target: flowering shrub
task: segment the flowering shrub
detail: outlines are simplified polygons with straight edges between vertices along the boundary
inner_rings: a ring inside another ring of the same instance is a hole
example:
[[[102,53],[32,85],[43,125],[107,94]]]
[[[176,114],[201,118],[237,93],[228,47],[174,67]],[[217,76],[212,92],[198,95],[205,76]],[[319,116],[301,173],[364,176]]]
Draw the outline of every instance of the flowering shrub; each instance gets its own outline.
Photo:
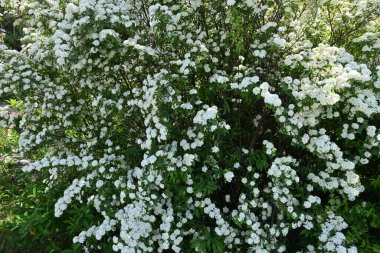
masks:
[[[8,49],[4,43],[0,49],[0,96],[16,97],[23,101],[21,115],[2,114],[1,125],[12,125],[16,117],[21,119],[17,125],[21,129],[19,148],[26,156],[43,149],[45,156],[23,167],[24,172],[43,171],[48,174],[44,181],[47,191],[66,186],[55,205],[55,216],[60,217],[73,205],[86,207],[92,214],[92,222],[73,238],[73,242],[83,245],[85,252],[272,252],[358,252],[345,235],[348,225],[337,211],[341,202],[355,200],[364,189],[356,170],[379,157],[380,69],[380,10],[377,0],[345,1],[273,1],[239,0],[217,1],[161,1],[95,0],[30,2],[21,0],[1,3],[10,13],[27,16],[23,20],[23,48],[20,52]]]

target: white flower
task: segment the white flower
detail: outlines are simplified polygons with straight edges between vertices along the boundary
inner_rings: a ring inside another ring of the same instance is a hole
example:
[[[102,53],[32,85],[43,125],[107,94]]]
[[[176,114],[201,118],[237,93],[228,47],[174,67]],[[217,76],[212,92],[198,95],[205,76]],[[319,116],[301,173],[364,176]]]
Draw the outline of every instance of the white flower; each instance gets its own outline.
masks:
[[[281,48],[285,48],[286,44],[286,40],[281,38],[276,34],[274,37],[273,42]]]
[[[183,158],[183,162],[186,166],[190,166],[192,165],[195,158],[195,155],[191,154],[185,154]]]
[[[237,2],[234,0],[227,0],[227,4],[228,6],[232,6]]]
[[[231,182],[233,177],[234,177],[234,173],[230,171],[229,171],[225,173],[224,172],[224,177],[227,182]]]
[[[267,92],[263,93],[264,98],[264,102],[267,104],[268,104],[272,105],[276,107],[280,106],[282,102],[281,101],[277,94],[271,94]]]
[[[367,132],[368,136],[373,137],[375,136],[376,132],[376,127],[374,126],[368,126],[366,130],[367,130]]]
[[[213,119],[215,119],[217,114],[217,107],[215,106],[213,106],[206,109],[207,110],[202,110],[198,111],[196,115],[193,120],[194,123],[197,124],[206,125],[208,120]]]
[[[219,148],[217,146],[213,146],[215,147],[212,147],[212,152],[215,153],[219,152]]]

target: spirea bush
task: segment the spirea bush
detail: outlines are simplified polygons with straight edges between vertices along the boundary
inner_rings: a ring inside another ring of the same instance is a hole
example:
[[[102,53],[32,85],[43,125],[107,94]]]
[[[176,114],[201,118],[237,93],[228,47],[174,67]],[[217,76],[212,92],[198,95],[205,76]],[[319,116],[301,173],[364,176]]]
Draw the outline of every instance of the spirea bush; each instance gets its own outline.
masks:
[[[21,51],[10,50],[3,42],[0,49],[0,96],[15,97],[24,102],[19,115],[1,114],[1,125],[18,126],[21,130],[19,149],[25,156],[43,151],[45,155],[22,168],[25,172],[39,171],[44,173],[47,193],[62,187],[61,197],[57,197],[54,212],[58,218],[75,205],[90,211],[92,224],[83,223],[82,231],[72,239],[87,252],[323,252],[355,253],[357,249],[344,233],[349,226],[336,210],[340,203],[355,200],[364,189],[356,170],[379,158],[380,68],[380,8],[377,0],[281,0],[229,0],[225,1],[119,0],[29,1],[1,1],[8,14],[20,16],[24,34]]]

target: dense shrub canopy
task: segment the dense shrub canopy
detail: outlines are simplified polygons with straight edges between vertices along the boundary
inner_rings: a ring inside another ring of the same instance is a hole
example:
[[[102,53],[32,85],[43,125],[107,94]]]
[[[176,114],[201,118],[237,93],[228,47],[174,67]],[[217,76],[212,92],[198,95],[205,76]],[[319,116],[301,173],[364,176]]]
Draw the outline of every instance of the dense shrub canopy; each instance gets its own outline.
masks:
[[[55,216],[59,217],[74,205],[90,210],[91,223],[73,238],[74,243],[80,243],[87,252],[298,252],[357,252],[356,247],[344,236],[348,225],[337,210],[342,203],[355,200],[364,189],[357,171],[379,158],[380,68],[380,8],[377,0],[266,0],[189,1],[153,0],[130,1],[126,0],[30,1],[1,2],[9,15],[22,16],[18,25],[23,28],[22,51],[9,50],[9,43],[2,43],[0,50],[0,96],[17,98],[23,102],[20,115],[2,114],[1,124],[18,127],[21,131],[19,147],[25,156],[44,151],[44,156],[23,167],[23,172],[40,171],[44,173],[47,190],[63,189],[55,204]]]

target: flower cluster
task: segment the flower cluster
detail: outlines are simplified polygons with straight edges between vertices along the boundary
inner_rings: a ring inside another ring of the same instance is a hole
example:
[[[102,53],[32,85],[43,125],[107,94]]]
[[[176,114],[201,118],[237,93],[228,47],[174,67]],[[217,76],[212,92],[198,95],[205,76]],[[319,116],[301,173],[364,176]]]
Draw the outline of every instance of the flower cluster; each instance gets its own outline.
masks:
[[[115,252],[308,252],[357,252],[343,234],[349,226],[337,212],[329,197],[353,201],[364,189],[355,170],[379,156],[380,128],[376,120],[380,113],[380,67],[372,53],[379,50],[379,22],[373,22],[349,40],[361,45],[369,60],[357,56],[354,46],[337,46],[336,35],[345,33],[339,30],[333,33],[332,22],[327,22],[328,11],[338,11],[344,4],[346,16],[340,20],[362,18],[380,10],[372,9],[374,0],[360,1],[360,6],[353,5],[351,1],[323,1],[317,6],[296,0],[278,1],[235,0],[206,2],[197,0],[181,1],[78,0],[59,3],[54,1],[20,1],[17,5],[2,2],[0,6],[15,10],[18,6],[29,16],[24,28],[23,49],[19,52],[0,45],[0,96],[15,97],[23,101],[19,114],[12,116],[0,106],[0,125],[12,124],[21,130],[19,147],[25,156],[38,159],[23,167],[24,172],[45,171],[47,191],[57,186],[66,188],[54,207],[57,218],[75,203],[96,214],[91,217],[92,223],[72,239],[87,252],[111,249]],[[294,245],[289,243],[295,236],[299,239]]]

